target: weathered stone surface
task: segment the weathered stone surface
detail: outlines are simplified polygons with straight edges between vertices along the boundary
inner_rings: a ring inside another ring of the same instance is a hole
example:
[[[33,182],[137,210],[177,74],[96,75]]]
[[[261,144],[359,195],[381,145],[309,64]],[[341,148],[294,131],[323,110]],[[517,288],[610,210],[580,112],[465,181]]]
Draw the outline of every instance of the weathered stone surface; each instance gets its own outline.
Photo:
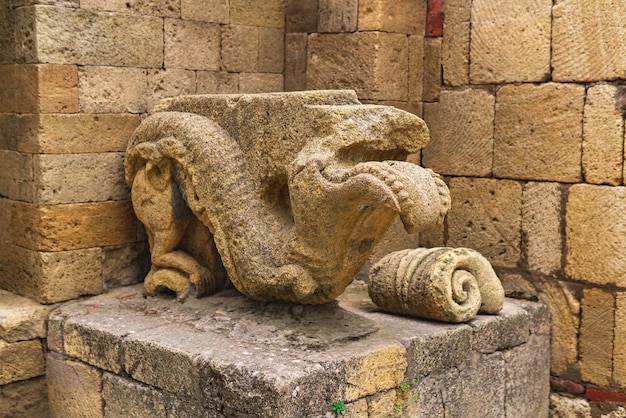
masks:
[[[12,212],[11,209],[11,200],[0,196],[0,231],[4,231],[0,236],[0,244],[12,244],[11,221]]]
[[[482,254],[495,266],[515,267],[520,259],[522,189],[517,181],[503,180],[459,178],[452,178],[449,184],[451,196],[453,203],[448,218],[448,246],[473,248]]]
[[[0,338],[5,341],[11,343],[19,341],[46,337],[46,318],[51,308],[43,306],[29,299],[16,295],[4,290],[0,290]]]
[[[227,94],[238,93],[239,89],[239,82],[238,75],[225,72],[196,71],[196,79],[197,83],[196,90],[197,94]]]
[[[565,182],[579,182],[582,178],[581,172],[582,116],[584,96],[584,85],[546,83],[539,85],[528,84],[516,85],[505,85],[498,90],[496,97],[494,152],[494,163],[493,172],[494,176],[530,180],[541,180]]]
[[[574,398],[566,395],[555,393],[550,393],[550,414],[555,418],[591,418],[591,408],[588,401],[583,398]]]
[[[613,295],[600,289],[584,289],[584,295],[582,301],[582,314],[580,332],[580,368],[583,381],[605,386],[609,384],[609,380],[612,375],[614,339],[615,311],[615,299]]]
[[[179,18],[181,17],[181,0],[132,0],[132,10],[142,15]],[[207,7],[216,6],[212,4],[208,4]]]
[[[285,23],[282,2],[281,0],[230,0],[230,18],[231,24],[238,25],[244,25],[264,27],[283,28]]]
[[[258,72],[279,73],[283,74],[285,58],[285,34],[282,29],[266,28],[259,28],[258,31],[259,42],[258,61]]]
[[[380,392],[397,387],[404,379],[405,371],[407,367],[406,348],[400,344],[393,344],[379,349],[374,348],[371,352],[353,359],[349,362],[346,368],[345,383],[346,381],[345,400],[349,402],[354,401],[368,395],[373,395]]]
[[[456,326],[454,327],[438,329],[438,332],[434,332],[425,333],[412,339],[409,348],[407,349],[409,357],[409,370],[406,375],[427,375],[436,370],[445,369],[456,367],[464,363],[471,350],[472,328],[468,326]],[[444,346],[448,348],[445,351],[440,349]]]
[[[421,101],[422,99],[424,79],[424,38],[418,35],[408,36],[408,50],[409,56],[408,79],[408,100],[413,101]]]
[[[308,35],[304,33],[287,33],[285,36],[285,59],[284,86],[284,91],[297,91],[306,89],[306,76],[307,54],[307,41]]]
[[[34,6],[21,12],[35,21],[36,29],[33,35],[34,42],[25,44],[27,49],[23,52],[28,62],[42,62],[64,64],[97,65],[150,67],[161,67],[163,58],[162,20],[155,17],[144,16],[137,14],[119,14],[61,7],[52,7]],[[80,36],[76,36],[76,28],[81,28]],[[17,36],[28,36],[22,33]]]
[[[166,68],[182,68],[190,70],[208,70],[215,71],[220,69],[220,26],[212,23],[190,20],[166,19],[164,28],[165,44],[165,54],[163,63]],[[231,7],[231,13],[234,11]]]
[[[229,23],[229,4],[228,0],[181,0],[181,4],[180,6],[182,19],[186,19],[193,20],[225,24]]]
[[[396,403],[397,395],[395,390],[391,390],[381,393],[377,393],[368,399],[368,417],[375,418],[383,418],[391,416],[396,412]]]
[[[44,373],[44,362],[42,346],[39,339],[9,343],[0,339],[0,363],[3,367],[0,370],[0,385],[5,385],[17,381],[24,380],[43,375]]]
[[[354,32],[357,30],[358,10],[358,0],[319,0],[317,32],[323,33],[330,32],[334,33],[343,32]]]
[[[478,0],[472,2],[471,17],[470,78],[472,84],[492,84],[499,83],[543,81],[547,80],[550,74],[551,26],[551,16],[552,0],[497,0]]]
[[[105,417],[120,417],[139,418],[147,415],[151,417],[160,418],[167,418],[167,407],[166,396],[161,392],[147,386],[139,384],[131,380],[125,379],[109,373],[104,373],[102,392],[105,403],[104,414]]]
[[[583,0],[557,0],[553,9],[552,52],[553,79],[557,81],[589,81],[622,78],[626,77],[626,29],[622,23],[623,16],[626,15],[626,4],[620,1],[604,0],[591,3]]]
[[[424,119],[429,127],[431,134],[431,141],[424,149],[422,159],[424,165],[443,175],[472,176],[486,177],[490,175],[492,167],[494,112],[495,99],[493,95],[482,89],[468,89],[459,91],[442,91],[438,103],[424,103]]]
[[[422,94],[424,102],[433,102],[438,100],[440,94],[442,78],[441,53],[442,45],[442,38],[424,38],[424,65],[423,86],[423,90]]]
[[[279,92],[283,90],[284,84],[283,74],[261,73],[241,73],[239,76],[239,93],[246,94],[268,93],[273,92]]]
[[[148,272],[150,267],[150,258],[147,243],[144,241],[135,243],[118,246],[106,247],[102,248],[102,278],[106,289],[133,284],[140,282]]]
[[[130,114],[54,114],[22,115],[17,120],[19,136],[17,146],[18,150],[25,152],[50,154],[112,152],[125,150],[128,139],[140,121],[139,116]]]
[[[32,161],[32,155],[30,154],[11,151],[0,150],[0,159],[4,162],[0,168],[0,195],[1,195],[13,200],[20,200],[29,202],[33,202],[35,198],[34,175]]]
[[[408,91],[408,43],[406,35],[377,32],[361,32],[346,34],[309,34],[307,54],[307,89],[348,88],[356,90],[358,97],[364,99],[397,100],[403,101],[407,99]]]
[[[48,388],[48,399],[51,416],[58,417],[77,417],[87,415],[94,418],[103,416],[102,394],[100,393],[102,386],[102,372],[92,367],[79,362],[69,360],[58,354],[48,353],[46,357],[46,376]]]
[[[613,366],[613,380],[619,385],[626,388],[626,292],[618,292],[616,295],[615,320],[614,340]]]
[[[283,2],[285,15],[285,30],[286,34],[301,33],[312,33],[317,31],[318,13],[318,0],[287,0]]]
[[[41,206],[18,202],[14,202],[12,216],[12,230],[14,243],[28,249],[39,251],[59,251],[110,245],[116,245],[136,242],[137,229],[136,220],[133,215],[131,202],[125,201],[108,201],[91,203],[48,206]]]
[[[616,98],[618,87],[611,85],[600,84],[588,88],[585,101],[583,125],[583,137],[582,168],[586,183],[617,185],[622,184],[623,161],[624,123],[621,110],[617,107]]]
[[[361,31],[376,31],[391,32],[423,36],[426,19],[426,2],[422,1],[416,2],[412,0],[399,0],[391,2],[382,2],[374,0],[360,0],[358,6],[358,29]]]
[[[6,150],[17,151],[17,134],[18,136],[17,122],[19,115],[10,113],[0,113],[0,123],[3,128],[0,132],[0,150]],[[0,80],[0,88],[3,88],[3,81]],[[3,100],[0,92],[0,102]],[[0,68],[0,79],[1,77],[2,70]],[[2,107],[1,102],[0,107]]]
[[[173,68],[175,69],[168,69],[148,70],[147,78],[149,95],[147,99],[147,109],[152,108],[159,100],[163,98],[196,93],[196,75],[195,71]]]
[[[226,71],[233,72],[254,72],[258,71],[259,65],[259,28],[252,26],[232,26],[223,26],[221,30],[221,53],[222,65]]]
[[[86,66],[80,68],[79,87],[80,111],[86,113],[141,113],[147,110],[147,100],[148,95],[147,84],[147,70],[139,68],[123,67],[96,67]]]
[[[483,315],[479,315],[468,323],[473,329],[472,346],[472,350],[486,354],[513,348],[522,345],[528,341],[530,333],[530,327],[531,319],[529,315],[522,307],[508,305],[495,317]],[[549,370],[546,359],[545,372]],[[541,340],[548,344],[548,340],[545,338]]]
[[[80,9],[91,10],[112,11],[117,12],[128,12],[132,10],[132,4],[126,0],[80,0]]]
[[[469,84],[470,32],[471,1],[467,0],[448,0],[443,3],[443,12],[445,16],[443,23],[444,27],[442,45],[442,58],[443,84],[450,86],[459,86]]]
[[[15,56],[14,18],[13,11],[9,2],[3,2],[0,8],[0,21],[5,22],[0,28],[0,64],[9,64],[14,62]]]
[[[16,418],[50,418],[47,399],[47,390],[45,377],[42,377],[16,382],[6,385],[0,386],[0,416]]]
[[[626,285],[626,260],[616,255],[622,253],[626,248],[626,221],[622,215],[626,209],[626,189],[620,187],[598,186],[579,184],[571,187],[569,191],[566,213],[567,262],[565,270],[568,275],[577,280],[599,284],[615,284],[622,287]]]
[[[530,270],[535,270],[547,275],[553,274],[560,270],[563,251],[563,239],[561,231],[563,221],[562,192],[559,183],[547,183],[529,182],[524,187],[522,201],[522,231],[524,239],[526,261]]]

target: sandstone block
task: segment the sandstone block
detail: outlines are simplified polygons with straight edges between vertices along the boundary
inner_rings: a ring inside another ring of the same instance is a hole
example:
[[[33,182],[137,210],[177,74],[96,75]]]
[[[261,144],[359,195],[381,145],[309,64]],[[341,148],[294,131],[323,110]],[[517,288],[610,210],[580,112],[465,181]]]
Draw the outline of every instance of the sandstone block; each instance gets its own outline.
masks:
[[[48,387],[48,398],[51,415],[61,417],[79,417],[87,414],[91,417],[102,417],[103,404],[101,391],[102,383],[102,372],[82,363],[65,359],[60,355],[49,352],[46,356],[46,375]]]
[[[424,64],[425,60],[424,51],[424,37],[417,35],[413,36],[408,36],[408,42],[409,64],[408,99],[411,101],[416,101],[420,102],[422,98],[424,79]]]
[[[283,73],[285,53],[285,34],[282,29],[266,28],[259,28],[258,31],[259,42],[258,61],[258,68],[259,72],[276,73]]]
[[[556,183],[542,183],[530,182],[524,185],[522,203],[522,231],[525,241],[526,260],[530,269],[539,271],[547,276],[561,270],[561,261],[563,250],[563,239],[561,235],[562,215],[562,194],[560,185]]]
[[[419,336],[413,340],[407,349],[408,353],[409,365],[408,372],[410,378],[412,372],[416,375],[427,375],[436,370],[453,368],[464,364],[471,350],[472,328],[466,325]],[[437,347],[447,346],[448,350],[441,350]]]
[[[105,287],[110,289],[114,287],[125,286],[141,282],[148,272],[150,268],[150,254],[148,248],[147,243],[144,241],[135,243],[118,246],[106,247],[102,248],[102,277]]]
[[[0,338],[6,342],[11,343],[20,341],[46,337],[46,321],[50,308],[41,305],[29,299],[14,294],[4,290],[0,290]]]
[[[303,33],[287,33],[285,36],[285,56],[284,87],[285,91],[298,91],[306,89],[306,76],[307,54],[307,34]]]
[[[0,195],[4,196],[10,199],[30,202],[34,201],[34,175],[32,154],[0,150],[0,159],[3,163],[0,166]]]
[[[259,28],[251,26],[231,26],[222,26],[221,35],[221,53],[222,65],[224,69],[229,72],[256,72],[259,67]]]
[[[149,110],[162,98],[192,94],[196,94],[196,73],[193,71],[174,68],[172,69],[167,69],[149,70],[147,75],[149,96],[146,101]]]
[[[39,206],[15,201],[12,212],[12,230],[14,243],[28,249],[39,251],[59,251],[110,245],[116,245],[135,242],[137,234],[136,220],[130,201],[108,201],[93,203],[56,205],[52,206]]]
[[[348,34],[310,34],[308,39],[307,80],[307,89],[354,89],[361,99],[397,100],[406,101],[408,93],[408,43],[406,35],[375,32],[361,32]]]
[[[130,12],[132,9],[132,5],[129,1],[125,0],[80,0],[80,9],[91,10],[112,11],[117,12]]]
[[[0,64],[7,64],[15,62],[15,48],[14,25],[15,27],[13,12],[9,2],[4,2],[0,7],[0,21],[5,22],[0,28]]]
[[[619,292],[616,296],[615,321],[615,326],[614,335],[615,339],[614,343],[613,364],[613,380],[622,387],[626,387],[626,292]]]
[[[301,33],[311,33],[317,31],[318,13],[318,6],[319,0],[288,0],[284,2],[285,16],[286,34]]]
[[[181,18],[181,0],[132,0],[132,10],[142,15],[146,15],[164,17]],[[207,8],[214,5],[208,4]]]
[[[47,399],[47,395],[46,378],[43,376],[32,379],[16,382],[6,385],[0,386],[0,416],[18,418],[50,418]]]
[[[433,102],[438,100],[441,88],[442,71],[441,62],[441,56],[442,38],[424,38],[424,55],[423,86],[423,102]]]
[[[469,64],[470,42],[470,29],[471,1],[465,0],[448,0],[443,3],[443,11],[445,18],[443,23],[444,27],[442,43],[442,52],[443,84],[450,86],[459,86],[469,84]]]
[[[42,346],[39,339],[9,343],[0,339],[0,362],[3,366],[0,372],[0,386],[17,381],[24,380],[43,375],[44,373],[44,362]]]
[[[622,78],[626,77],[626,29],[622,23],[623,18],[626,14],[626,4],[620,1],[604,0],[593,2],[589,2],[582,0],[560,0],[555,2],[553,10],[552,53],[553,79],[557,81],[589,81]]]
[[[161,67],[163,60],[163,52],[162,19],[136,14],[100,12],[90,10],[56,7],[33,6],[32,10],[28,10],[23,13],[31,13],[36,25],[36,30],[33,35],[34,42],[25,44],[27,49],[24,53],[28,62],[45,62],[49,63],[112,66]],[[76,28],[81,28],[80,36],[76,36]]]
[[[182,19],[194,20],[224,24],[229,24],[229,4],[228,0],[181,0],[181,4],[180,6]]]
[[[551,26],[551,15],[552,1],[548,0],[480,0],[472,2],[471,19],[470,74],[471,84],[487,84],[516,82],[545,81],[550,76]]]
[[[54,114],[22,115],[17,119],[18,141],[17,149],[23,152],[53,154],[86,153],[99,153],[121,151],[125,150],[128,140],[140,121],[139,116],[131,114],[78,114]]]
[[[238,83],[239,85],[238,75],[224,72],[219,72],[197,71],[196,74],[196,83],[197,81],[196,90],[197,94],[213,94],[218,93],[222,94],[231,93],[238,93],[239,88]]]
[[[412,0],[399,0],[391,2],[382,2],[374,0],[360,0],[358,7],[358,27],[359,31],[378,31],[391,32],[424,36],[426,17],[426,2],[422,1],[416,2]]]
[[[483,315],[477,315],[473,320],[468,323],[473,328],[472,346],[472,350],[487,354],[519,346],[527,342],[530,334],[530,325],[531,319],[527,312],[521,307],[507,305],[503,309],[497,316]]]
[[[493,95],[484,90],[478,89],[468,89],[460,91],[442,91],[438,103],[425,103],[424,108],[424,119],[429,127],[431,134],[431,141],[422,151],[422,159],[424,166],[432,169],[439,174],[465,176],[489,176],[492,168],[493,132],[494,122],[494,109],[495,99]]]
[[[0,150],[8,150],[17,151],[17,137],[19,133],[17,126],[19,117],[17,114],[9,113],[0,113],[0,124],[3,128],[0,132]],[[3,89],[2,82],[0,79],[0,89]],[[3,100],[0,96],[0,102]],[[2,107],[1,103],[0,107]]]
[[[17,66],[12,64],[5,65],[0,65],[0,112],[7,113],[16,111],[15,97],[17,84],[15,77]]]
[[[257,93],[278,92],[283,91],[284,82],[282,74],[260,73],[241,73],[239,76],[239,93]]]
[[[130,192],[124,178],[124,153],[116,152],[112,153],[52,154],[35,154],[33,160],[37,203],[44,204],[57,204],[130,199]]]
[[[476,250],[486,257],[494,266],[515,267],[520,259],[521,221],[521,208],[522,192],[520,184],[516,181],[484,179],[452,178],[449,185],[452,201],[452,207],[448,215],[448,240],[447,245],[454,247],[468,247]]]
[[[164,31],[165,41],[165,49],[164,64],[166,68],[182,68],[190,70],[208,70],[215,71],[220,69],[220,30],[219,25],[212,23],[198,21],[184,20],[166,19]]]
[[[150,387],[109,373],[105,373],[103,379],[104,383],[102,389],[103,398],[105,402],[104,417],[119,417],[138,418],[146,416],[157,418],[168,418],[166,397],[162,392]]]
[[[139,68],[119,67],[91,67],[87,66],[80,69],[79,86],[80,110],[85,113],[136,113],[147,112],[147,70]]]
[[[617,185],[622,184],[623,159],[624,125],[622,114],[616,102],[616,97],[619,89],[615,86],[602,84],[588,87],[584,108],[582,166],[585,183]]]
[[[368,401],[367,416],[373,418],[383,418],[392,416],[396,410],[397,395],[396,390],[390,390],[388,391],[374,394]]]
[[[284,18],[282,0],[230,0],[230,16],[231,24],[238,25],[243,25],[264,27],[283,28],[285,23]]]
[[[582,110],[583,112],[584,89],[582,85],[548,83],[539,85],[526,84],[520,85],[506,85],[499,89],[496,95],[494,152],[494,176],[520,179],[568,182],[577,182],[581,180]]]
[[[560,418],[577,417],[591,417],[591,408],[588,401],[582,398],[574,398],[556,393],[550,393],[550,412],[552,416]]]
[[[321,33],[330,32],[354,32],[357,30],[358,10],[358,0],[319,0],[318,22],[317,31]]]
[[[395,345],[387,345],[360,357],[352,360],[351,364],[347,364],[345,380],[347,385],[345,393],[345,400],[351,402],[368,395],[373,395],[380,392],[397,387],[404,379],[405,371],[407,367],[406,349],[401,344]]]
[[[582,303],[582,313],[580,331],[580,370],[583,381],[603,386],[607,386],[612,375],[614,339],[615,311],[615,299],[613,295],[600,289],[584,289]]]
[[[599,186],[581,184],[572,186],[569,190],[566,213],[566,231],[567,257],[565,271],[572,279],[599,284],[614,284],[621,287],[626,286],[626,260],[616,255],[626,250],[626,222],[622,215],[626,209],[626,189],[619,187]]]
[[[0,231],[2,231],[0,234],[0,244],[12,244],[11,223],[11,202],[9,199],[1,197],[0,200]]]

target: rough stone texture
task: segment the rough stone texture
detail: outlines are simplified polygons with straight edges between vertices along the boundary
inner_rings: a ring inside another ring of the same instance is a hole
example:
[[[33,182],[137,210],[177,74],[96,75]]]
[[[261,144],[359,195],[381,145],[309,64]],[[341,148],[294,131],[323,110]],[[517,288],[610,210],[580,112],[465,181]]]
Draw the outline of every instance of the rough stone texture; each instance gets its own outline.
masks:
[[[495,320],[491,316],[483,314],[478,316],[468,323],[473,328],[472,350],[482,353],[487,354],[522,345],[528,341],[530,333],[530,322],[531,318],[527,311],[520,307],[507,305],[507,307],[502,309]],[[505,326],[501,325],[504,321],[508,324]],[[544,367],[546,372],[548,371],[548,367]],[[541,341],[548,343],[545,339]],[[547,365],[547,356],[545,360]]]
[[[306,89],[306,76],[307,54],[307,41],[308,35],[304,33],[287,33],[285,36],[285,60],[284,91],[297,91]]]
[[[441,88],[442,72],[441,60],[442,38],[424,38],[424,59],[423,90],[422,94],[424,102],[433,102],[438,100],[439,98]]]
[[[500,88],[496,95],[496,102],[493,175],[499,177],[532,180],[541,180],[565,182],[579,182],[582,178],[581,168],[582,118],[584,95],[584,85],[546,83],[539,85],[528,84],[516,85],[507,85]]]
[[[612,375],[615,315],[614,316],[615,300],[612,294],[599,289],[584,289],[582,303],[582,314],[580,332],[580,368],[583,381],[605,386],[607,386]]]
[[[4,231],[0,236],[0,244],[12,244],[11,221],[11,200],[10,200],[1,196],[0,201],[0,231]]]
[[[188,20],[166,19],[164,28],[165,44],[165,53],[163,65],[167,68],[182,68],[192,70],[208,70],[215,71],[220,69],[220,27],[216,24],[205,22]],[[231,4],[231,14],[233,11]]]
[[[279,92],[283,90],[284,84],[283,74],[261,73],[241,73],[239,76],[239,93],[252,94],[262,93]]]
[[[558,418],[591,418],[591,408],[588,401],[583,398],[574,398],[566,395],[555,393],[550,393],[550,411],[551,417]]]
[[[492,94],[480,89],[468,89],[459,91],[442,91],[438,103],[424,103],[424,119],[431,131],[431,141],[422,152],[422,161],[425,166],[443,175],[474,176],[484,177],[490,175],[492,167],[492,160],[495,98]]]
[[[196,79],[197,83],[196,90],[198,94],[227,94],[238,93],[239,89],[239,80],[238,75],[225,72],[218,72],[196,71]]]
[[[93,10],[109,11],[120,12],[127,12],[131,10],[132,4],[126,0],[80,0],[80,9]]]
[[[0,168],[0,195],[4,196],[10,199],[31,202],[35,201],[35,194],[33,178],[33,167],[31,154],[0,150],[0,158],[4,162]]]
[[[15,57],[14,18],[14,13],[9,2],[3,2],[0,8],[0,21],[5,22],[0,28],[0,64],[4,64],[13,63]]]
[[[476,0],[472,2],[471,17],[470,80],[472,84],[492,84],[499,83],[543,81],[547,80],[550,74],[551,24],[551,16],[552,0]]]
[[[317,31],[318,13],[319,0],[287,0],[283,2],[284,6],[285,20],[285,31],[287,34],[300,33],[311,33]]]
[[[259,65],[259,28],[250,26],[224,26],[221,30],[221,53],[222,65],[224,69],[229,72],[254,72],[258,71]]]
[[[161,392],[127,379],[122,378],[108,373],[104,373],[103,397],[105,401],[104,417],[119,417],[140,418],[146,416],[157,418],[166,418],[168,403],[164,394]]]
[[[396,404],[397,400],[397,394],[395,390],[391,390],[382,393],[378,393],[371,397],[368,401],[368,417],[377,418],[382,418],[392,416],[397,410]]]
[[[102,396],[101,392],[102,384],[102,372],[94,368],[79,362],[69,360],[60,355],[49,352],[46,356],[46,376],[48,387],[48,398],[51,417],[74,417],[87,416],[96,418],[103,416]]]
[[[228,0],[181,0],[181,4],[180,6],[182,19],[194,20],[225,24],[229,23],[229,4]]]
[[[0,416],[16,418],[50,418],[47,399],[47,390],[45,376],[17,382],[0,386]]]
[[[530,270],[535,270],[547,275],[553,274],[560,270],[563,250],[563,239],[561,235],[562,217],[562,197],[561,186],[557,183],[529,182],[524,186],[522,198],[522,232],[524,239],[524,248],[526,261]]]
[[[3,367],[0,371],[0,385],[5,385],[17,381],[24,380],[43,375],[44,373],[44,362],[42,346],[39,339],[9,343],[0,339],[0,363]]]
[[[140,14],[145,15],[179,18],[181,17],[181,0],[132,0],[132,10]],[[214,4],[209,4],[208,7],[215,6]]]
[[[626,14],[626,4],[620,1],[610,0],[602,0],[591,3],[583,0],[557,0],[553,8],[552,53],[553,79],[557,81],[583,81],[608,80],[626,77],[626,29],[622,23],[623,18]]]
[[[147,243],[144,241],[126,245],[107,247],[102,248],[102,277],[105,288],[111,288],[133,284],[140,282],[148,272],[150,267],[150,257]]]
[[[33,38],[33,43],[21,42],[20,45],[27,45],[23,52],[27,62],[40,62],[64,64],[97,65],[150,67],[161,67],[163,59],[162,19],[134,14],[103,13],[87,10],[58,7],[33,6],[17,10],[22,19],[33,18],[37,29],[34,34],[17,32],[17,38]],[[80,36],[76,36],[76,28],[81,28]]]
[[[0,338],[5,341],[11,343],[24,340],[29,340],[37,338],[45,338],[46,334],[46,319],[49,312],[50,308],[41,305],[29,299],[16,295],[4,290],[0,290]]]
[[[448,227],[448,238],[447,245],[454,247],[465,247],[475,249],[487,258],[494,266],[515,267],[520,259],[522,188],[517,181],[484,179],[452,178],[449,184],[451,196],[453,204],[447,219]]]
[[[108,201],[104,202],[47,206],[40,206],[18,202],[14,202],[12,216],[12,230],[14,243],[28,249],[39,251],[59,251],[110,245],[124,244],[136,241],[137,231],[136,219],[132,213],[132,204],[127,201]]]
[[[619,187],[599,186],[578,184],[571,187],[569,191],[566,214],[567,263],[565,269],[566,273],[573,279],[597,284],[614,284],[622,287],[626,286],[626,260],[616,255],[622,253],[626,248],[626,221],[622,215],[626,209],[626,189]]]
[[[408,43],[406,35],[377,32],[360,32],[347,34],[313,34],[308,37],[307,81],[306,85],[307,89],[348,88],[356,90],[359,99],[406,100],[408,92]]]
[[[406,348],[400,344],[393,344],[380,349],[374,348],[371,352],[353,359],[347,364],[345,379],[346,384],[345,397],[346,401],[354,401],[365,396],[397,387],[404,379],[403,379],[407,365]]]
[[[149,97],[147,87],[147,70],[139,68],[105,67],[93,67],[87,66],[80,68],[79,87],[80,111],[86,113],[139,113],[147,111],[147,97]]]
[[[358,10],[358,0],[318,0],[318,19],[317,32],[323,33],[328,32],[354,32],[357,30]]]
[[[614,343],[613,364],[613,380],[622,387],[626,387],[626,292],[618,292],[616,295],[615,320],[615,326],[614,335],[615,339]]]
[[[285,34],[282,29],[266,28],[259,28],[258,31],[259,42],[258,61],[258,72],[278,73],[282,74],[284,69],[285,57]]]
[[[283,28],[285,23],[282,0],[230,0],[230,18],[231,24],[238,25],[244,25],[264,27]]]
[[[616,98],[618,87],[611,85],[602,84],[589,87],[587,91],[584,110],[583,129],[583,139],[582,166],[585,183],[617,185],[622,184],[622,179],[624,148],[624,123],[622,113],[618,106]]]
[[[410,340],[410,345],[408,349],[410,366],[407,375],[427,375],[434,371],[444,369],[448,369],[461,366],[469,355],[471,350],[472,328],[468,326],[459,326],[447,328],[442,327],[438,330],[428,329],[416,336],[412,336]],[[446,351],[440,348],[446,346]]]
[[[443,23],[444,27],[443,34],[441,58],[443,70],[443,84],[450,86],[459,86],[469,84],[469,63],[470,41],[470,24],[471,6],[472,4],[470,0],[446,0],[443,4],[443,12],[445,16]]]
[[[409,101],[416,101],[421,102],[423,93],[424,75],[424,37],[417,35],[408,37],[408,51],[409,55],[408,82],[408,97]]]
[[[148,70],[147,78],[149,95],[147,99],[147,108],[150,109],[162,98],[196,93],[196,74],[194,71],[174,68],[175,69],[166,69]]]
[[[404,0],[398,0],[391,2],[384,2],[373,0],[360,0],[358,6],[358,27],[359,31],[376,31],[391,32],[423,36],[426,19],[426,2],[422,1]]]

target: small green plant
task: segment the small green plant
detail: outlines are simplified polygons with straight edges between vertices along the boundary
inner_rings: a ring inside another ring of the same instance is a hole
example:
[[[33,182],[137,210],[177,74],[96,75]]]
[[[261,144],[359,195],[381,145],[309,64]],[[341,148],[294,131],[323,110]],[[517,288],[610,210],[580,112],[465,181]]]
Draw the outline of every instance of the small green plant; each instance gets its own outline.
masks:
[[[335,402],[334,402],[332,406],[332,412],[336,413],[335,414],[335,415],[339,415],[344,412],[345,408],[344,401],[340,400]]]
[[[397,399],[396,403],[394,407],[394,412],[398,413],[401,412],[404,407],[407,400],[408,391],[419,384],[419,376],[417,376],[413,379],[409,380],[405,380],[398,384],[397,389]],[[418,391],[410,397],[416,402],[420,399],[422,393]]]

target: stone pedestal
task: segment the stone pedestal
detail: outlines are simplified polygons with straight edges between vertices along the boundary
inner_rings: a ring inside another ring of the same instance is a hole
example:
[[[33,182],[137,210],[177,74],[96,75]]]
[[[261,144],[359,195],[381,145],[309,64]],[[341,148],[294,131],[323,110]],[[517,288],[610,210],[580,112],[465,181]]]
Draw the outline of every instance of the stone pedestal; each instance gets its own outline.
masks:
[[[549,318],[545,305],[508,299],[500,315],[478,317],[464,325],[453,325],[382,314],[368,298],[366,286],[355,283],[335,302],[319,306],[255,302],[230,289],[210,297],[179,303],[172,297],[143,298],[140,286],[129,287],[60,307],[50,315],[48,342],[48,379],[50,408],[55,416],[78,416],[79,411],[90,411],[91,416],[127,417],[333,417],[332,408],[343,409],[342,417],[383,417],[398,416],[427,417],[450,416],[547,417],[549,386]]]

